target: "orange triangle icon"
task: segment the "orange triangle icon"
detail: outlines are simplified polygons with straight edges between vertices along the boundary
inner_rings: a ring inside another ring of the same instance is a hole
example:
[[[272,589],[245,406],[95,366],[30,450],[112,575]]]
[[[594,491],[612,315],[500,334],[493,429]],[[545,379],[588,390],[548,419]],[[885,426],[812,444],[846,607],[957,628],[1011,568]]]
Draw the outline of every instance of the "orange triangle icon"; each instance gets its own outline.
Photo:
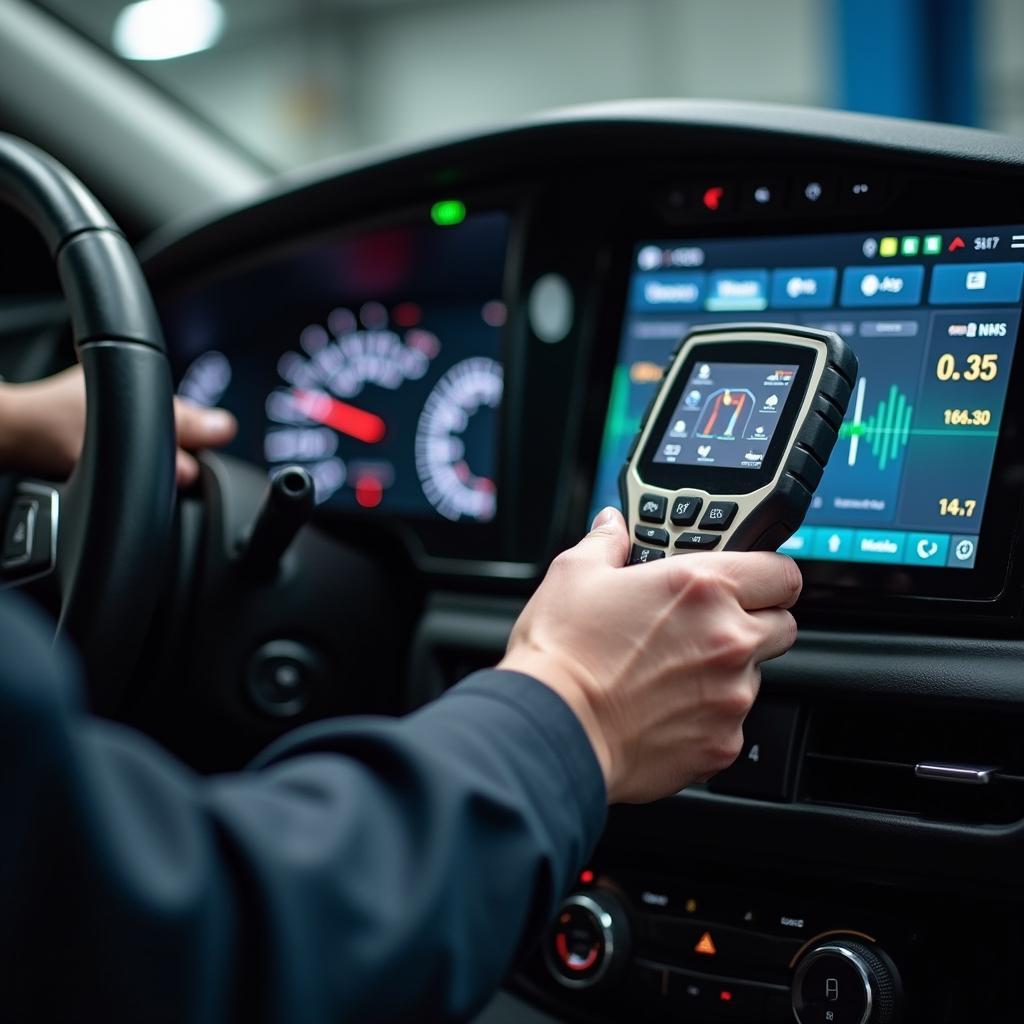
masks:
[[[709,956],[713,956],[717,954],[717,949],[709,932],[704,932],[694,948],[695,953]]]

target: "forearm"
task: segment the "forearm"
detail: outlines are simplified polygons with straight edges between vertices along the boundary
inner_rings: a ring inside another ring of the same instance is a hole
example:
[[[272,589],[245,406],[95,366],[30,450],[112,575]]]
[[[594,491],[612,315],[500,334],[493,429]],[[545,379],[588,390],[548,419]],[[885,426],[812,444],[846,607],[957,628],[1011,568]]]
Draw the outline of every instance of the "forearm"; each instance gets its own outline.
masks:
[[[289,757],[300,750],[305,756],[270,767],[260,783],[264,796],[272,790],[289,801],[302,792],[308,799],[304,814],[322,813],[337,849],[309,878],[274,876],[286,889],[270,893],[272,904],[303,903],[302,890],[319,905],[320,955],[294,964],[296,977],[331,979],[330,1002],[358,1021],[461,1018],[482,1004],[505,976],[521,943],[539,934],[585,860],[604,822],[605,795],[599,769],[578,722],[557,695],[533,680],[507,673],[482,673],[405,722],[375,721],[324,724],[286,742]],[[259,813],[228,814],[235,837],[247,850],[264,849],[276,830],[260,808]],[[284,946],[297,956],[305,924],[297,917],[281,924],[296,930]],[[331,958],[340,946],[349,960],[340,973]],[[350,756],[342,760],[327,753],[339,750]],[[311,799],[309,782],[321,787]]]
[[[270,751],[261,770],[209,780],[197,779],[138,734],[103,723],[88,724],[46,706],[44,673],[36,672],[0,720],[0,735],[9,765],[4,828],[6,846],[21,856],[0,865],[0,889],[21,896],[9,903],[0,954],[19,965],[10,998],[30,1000],[38,1014],[60,1021],[85,1004],[114,1018],[156,1021],[396,1020],[460,1018],[479,1005],[507,972],[517,948],[543,925],[594,843],[603,821],[604,793],[599,770],[577,720],[553,693],[531,679],[490,672],[407,720],[356,719],[309,726]],[[52,975],[64,979],[59,987],[45,986]]]

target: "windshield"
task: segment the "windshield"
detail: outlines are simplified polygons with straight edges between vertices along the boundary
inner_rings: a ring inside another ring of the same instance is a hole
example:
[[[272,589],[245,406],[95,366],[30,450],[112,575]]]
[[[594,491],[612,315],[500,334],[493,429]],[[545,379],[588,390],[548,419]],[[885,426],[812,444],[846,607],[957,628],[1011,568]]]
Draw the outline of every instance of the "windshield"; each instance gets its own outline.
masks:
[[[495,123],[539,110],[579,102],[658,96],[763,100],[851,109],[982,125],[1013,132],[1024,131],[1024,57],[1017,41],[1024,36],[1024,4],[998,0],[929,5],[880,0],[537,0],[150,0],[127,4],[118,0],[46,0],[45,6],[276,168],[285,169],[382,143],[401,143]]]

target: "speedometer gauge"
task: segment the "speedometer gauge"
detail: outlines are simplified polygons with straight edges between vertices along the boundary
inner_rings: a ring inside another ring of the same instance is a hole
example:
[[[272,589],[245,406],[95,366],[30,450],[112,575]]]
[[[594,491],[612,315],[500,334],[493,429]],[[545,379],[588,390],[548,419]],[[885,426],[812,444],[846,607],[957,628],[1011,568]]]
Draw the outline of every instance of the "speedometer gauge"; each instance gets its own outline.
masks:
[[[264,455],[269,463],[299,462],[305,465],[314,480],[317,500],[322,502],[345,486],[353,488],[357,504],[368,509],[380,504],[386,491],[396,480],[395,468],[389,456],[401,430],[402,411],[408,404],[393,396],[405,383],[423,378],[441,347],[434,333],[417,327],[401,333],[387,327],[387,313],[378,303],[367,303],[359,312],[364,327],[349,309],[335,309],[327,319],[327,328],[315,323],[305,328],[299,337],[301,351],[286,351],[278,361],[278,372],[285,384],[268,394],[265,411],[271,424],[264,438]]]
[[[482,522],[493,520],[496,506],[496,491],[493,479],[473,473],[475,457],[490,462],[496,424],[496,413],[501,401],[503,385],[502,367],[495,360],[484,357],[472,357],[455,364],[440,379],[428,397],[418,423],[416,439],[416,466],[424,493],[436,510],[448,520],[472,519]],[[467,431],[472,420],[473,431]]]

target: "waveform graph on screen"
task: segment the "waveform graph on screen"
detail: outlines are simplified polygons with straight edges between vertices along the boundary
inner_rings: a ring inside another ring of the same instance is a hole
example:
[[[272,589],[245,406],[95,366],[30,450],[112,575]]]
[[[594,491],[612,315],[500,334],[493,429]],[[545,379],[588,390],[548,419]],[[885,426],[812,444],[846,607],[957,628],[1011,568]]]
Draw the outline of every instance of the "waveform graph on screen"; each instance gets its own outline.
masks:
[[[851,420],[843,423],[840,429],[840,439],[848,439],[847,465],[854,468],[860,458],[869,457],[875,460],[879,471],[884,472],[901,460],[911,435],[911,424],[914,408],[906,394],[894,382],[866,417],[865,408],[869,391],[869,380],[862,376],[858,380],[855,390]]]

